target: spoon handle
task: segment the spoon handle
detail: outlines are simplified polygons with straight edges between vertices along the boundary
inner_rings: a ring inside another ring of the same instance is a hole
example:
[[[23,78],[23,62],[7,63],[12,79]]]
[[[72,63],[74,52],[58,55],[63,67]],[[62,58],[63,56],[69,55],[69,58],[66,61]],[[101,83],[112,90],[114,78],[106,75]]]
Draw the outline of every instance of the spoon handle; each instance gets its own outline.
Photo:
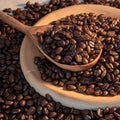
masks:
[[[0,20],[1,20],[11,26],[24,33],[25,34],[27,34],[28,31],[31,27],[23,24],[11,16],[4,13],[0,11]]]

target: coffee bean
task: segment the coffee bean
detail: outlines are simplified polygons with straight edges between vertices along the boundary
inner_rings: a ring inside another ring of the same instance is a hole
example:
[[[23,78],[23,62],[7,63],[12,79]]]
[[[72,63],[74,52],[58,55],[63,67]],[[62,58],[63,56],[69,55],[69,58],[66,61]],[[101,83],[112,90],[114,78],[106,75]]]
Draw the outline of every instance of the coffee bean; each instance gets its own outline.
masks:
[[[79,92],[84,93],[86,90],[87,89],[85,85],[81,85],[83,86],[79,86],[78,89]]]
[[[103,113],[103,110],[99,108],[97,111],[97,115],[100,117],[104,116],[103,115],[102,111]]]
[[[84,118],[84,120],[90,120],[91,118],[91,116],[87,115],[85,115]]]
[[[49,113],[48,109],[45,107],[44,106],[43,113],[46,115],[50,114]]]
[[[63,48],[62,47],[58,47],[56,50],[56,54],[60,54],[63,50]]]
[[[13,101],[10,101],[9,100],[5,101],[5,104],[8,105],[12,105],[13,103]]]
[[[101,91],[103,92],[103,96],[107,96],[108,95],[108,91],[106,89],[105,91]]]
[[[47,116],[45,116],[41,119],[44,120],[49,120],[49,117]]]
[[[109,56],[109,59],[111,63],[114,63],[114,57],[113,56]]]
[[[32,100],[28,100],[27,103],[28,106],[32,106],[33,105],[33,101]]]
[[[93,47],[94,49],[95,43],[93,41],[89,41],[90,48],[91,47]]]
[[[109,115],[105,115],[105,119],[113,119],[114,117],[114,115],[112,114],[107,114]]]
[[[32,106],[28,109],[27,114],[34,114],[36,112],[36,108],[33,106]]]
[[[55,110],[54,105],[53,103],[48,103],[47,105],[47,109],[51,111],[54,111]]]
[[[88,88],[86,91],[87,94],[90,95],[88,94],[93,94],[94,93],[94,89],[92,88]]]
[[[97,96],[101,96],[102,94],[102,90],[97,90],[93,93]]]
[[[82,62],[82,58],[81,55],[76,54],[75,57],[75,58],[78,63],[81,62]]]
[[[46,99],[49,101],[53,101],[53,98],[48,94],[46,94]]]
[[[64,40],[60,40],[62,41],[58,41],[57,44],[59,46],[64,47],[66,43],[65,42]]]
[[[72,61],[72,57],[70,56],[66,56],[65,55],[64,60],[66,63],[70,63]]]
[[[52,118],[56,117],[57,113],[55,112],[50,112],[49,115],[50,118]]]
[[[40,116],[41,115],[43,114],[42,109],[43,111],[43,108],[39,106],[38,105],[37,112]]]
[[[61,60],[61,56],[59,55],[58,54],[55,58],[55,61],[59,62]]]
[[[1,120],[4,116],[4,114],[0,113],[0,118]]]
[[[25,106],[26,105],[26,101],[25,100],[21,100],[20,103],[21,106]]]
[[[19,52],[21,44],[23,38],[23,34],[19,32],[0,21],[0,66],[1,64],[0,75],[1,80],[0,83],[0,119],[10,120],[13,119],[18,119],[25,120],[23,119],[38,120],[50,120],[59,119],[81,120],[98,119],[102,120],[109,119],[120,119],[120,108],[118,107],[101,109],[99,108],[96,110],[78,110],[61,105],[61,103],[56,102],[49,96],[44,97],[35,92],[29,85],[26,81],[22,73],[19,63]],[[108,18],[102,15],[95,17],[95,15],[91,13],[88,14],[81,14],[80,17],[71,16],[66,18],[62,19],[62,22],[58,21],[53,24],[78,24],[79,26],[75,26],[74,35],[76,39],[72,38],[71,34],[68,33],[65,38],[70,39],[75,39],[71,41],[65,39],[59,40],[61,36],[56,37],[57,43],[53,44],[53,39],[50,38],[51,42],[46,40],[50,45],[51,43],[54,50],[60,47],[64,48],[64,49],[67,54],[68,50],[74,50],[75,54],[72,56],[72,60],[71,64],[75,62],[75,55],[79,54],[83,57],[81,54],[83,51],[87,51],[89,56],[94,56],[89,54],[93,52],[89,44],[82,41],[81,35],[83,31],[83,26],[88,26],[86,30],[87,35],[83,36],[86,38],[90,38],[90,36],[94,36],[94,33],[97,34],[98,38],[102,40],[103,45],[104,49],[103,50],[102,55],[98,63],[93,67],[88,70],[79,72],[69,72],[65,70],[59,69],[51,63],[49,64],[44,58],[43,62],[39,62],[43,60],[41,59],[36,60],[35,63],[39,65],[40,72],[46,76],[45,80],[53,75],[51,83],[56,81],[54,79],[58,78],[56,84],[60,83],[60,84],[64,86],[67,84],[76,86],[75,92],[78,88],[80,93],[81,92],[85,94],[88,88],[96,90],[90,94],[95,95],[95,91],[102,90],[102,96],[116,95],[120,93],[119,86],[119,51],[119,30],[119,19]],[[27,2],[26,6],[26,10],[18,9],[13,11],[13,15],[15,18],[28,25],[32,25],[36,22],[43,16],[50,12],[59,8],[68,6],[69,5],[78,4],[76,0],[63,1],[57,0],[52,0],[45,5],[41,5],[38,3],[33,3]],[[119,1],[104,1],[93,0],[92,3],[105,4],[113,6],[119,7]],[[86,44],[86,49],[78,48],[74,49],[80,41]],[[41,105],[45,99],[49,102],[44,106]],[[46,32],[47,37],[50,37],[50,32]],[[52,103],[52,107],[48,107],[46,106]],[[61,55],[60,63],[64,57]],[[52,68],[50,69],[46,66],[50,66],[52,65]],[[48,69],[48,72],[45,72],[44,68]],[[40,38],[42,43],[45,39]],[[72,43],[75,47],[70,47]],[[88,59],[88,57],[86,57],[88,61],[93,58]],[[108,79],[109,74],[111,79],[112,80]],[[52,50],[46,49],[50,52]],[[67,80],[61,80],[61,78],[65,79]],[[96,47],[100,46],[97,44]],[[95,23],[97,19],[97,24]],[[11,10],[8,12],[12,12]]]
[[[18,94],[17,99],[19,101],[21,101],[23,99],[23,95],[22,94]]]
[[[0,103],[4,103],[4,101],[0,96]]]
[[[18,114],[21,110],[18,108],[16,108],[12,110],[13,115],[14,114]]]
[[[76,88],[76,86],[74,85],[66,85],[66,88],[69,90],[75,90]]]
[[[63,119],[64,115],[65,114],[59,114],[57,118],[57,120]]]
[[[15,100],[16,98],[17,97],[13,94],[10,95],[6,98],[9,100]]]
[[[6,8],[2,11],[9,13],[13,12],[12,11],[12,9],[10,8]]]
[[[44,99],[41,104],[43,107],[47,105],[48,103],[48,101]]]
[[[118,54],[118,53],[114,51],[110,51],[110,53],[109,51],[110,55],[117,56]]]
[[[82,59],[82,63],[85,64],[89,63],[88,62],[88,61],[84,56]]]
[[[120,114],[116,112],[114,112],[115,116],[120,117]]]

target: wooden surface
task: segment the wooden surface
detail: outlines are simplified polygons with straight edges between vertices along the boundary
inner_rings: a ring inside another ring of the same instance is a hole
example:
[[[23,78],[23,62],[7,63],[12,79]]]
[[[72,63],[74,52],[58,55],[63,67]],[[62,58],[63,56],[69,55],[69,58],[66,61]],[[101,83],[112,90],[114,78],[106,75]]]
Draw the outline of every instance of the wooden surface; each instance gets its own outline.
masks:
[[[55,101],[59,101],[60,102],[64,105],[66,106],[73,107],[80,109],[96,109],[99,107],[104,108],[107,106],[111,107],[114,106],[119,106],[120,104],[120,95],[119,95],[112,97],[99,97],[88,95],[84,95],[76,92],[64,90],[60,87],[57,87],[47,82],[45,82],[42,80],[41,79],[40,74],[38,70],[36,65],[32,62],[34,62],[34,57],[36,56],[40,56],[40,54],[37,48],[25,37],[25,38],[22,44],[20,54],[20,61],[23,72],[25,76],[25,77],[31,86],[34,87],[37,92],[44,96],[47,93],[51,95],[54,99]],[[72,14],[77,14],[87,12],[85,13],[93,12],[96,14],[103,14],[107,16],[115,17],[120,18],[120,10],[115,8],[107,7],[109,6],[93,5],[78,5],[70,7],[55,11],[41,19],[36,25],[37,26],[42,25],[46,25],[53,21]]]

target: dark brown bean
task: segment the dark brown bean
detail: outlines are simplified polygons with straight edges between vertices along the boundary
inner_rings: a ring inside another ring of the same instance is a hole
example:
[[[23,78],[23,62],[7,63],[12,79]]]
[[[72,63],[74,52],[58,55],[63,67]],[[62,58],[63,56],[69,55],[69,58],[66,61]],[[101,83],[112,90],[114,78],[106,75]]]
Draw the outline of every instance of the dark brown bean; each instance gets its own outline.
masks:
[[[50,118],[52,118],[56,117],[57,113],[55,112],[50,112],[49,115]]]
[[[69,90],[75,90],[76,88],[76,86],[74,85],[66,85],[66,88]]]
[[[4,116],[4,114],[0,113],[0,118],[1,120]]]
[[[32,106],[28,109],[27,114],[34,114],[36,112],[36,108],[33,106]]]
[[[74,110],[73,108],[69,108],[64,106],[59,103],[57,103],[49,97],[45,97],[47,101],[53,104],[54,110],[57,114],[54,118],[49,118],[50,111],[44,108],[41,104],[44,98],[44,97],[35,92],[30,89],[31,88],[26,81],[22,73],[19,63],[19,52],[21,43],[24,36],[19,32],[13,29],[6,24],[3,24],[0,20],[0,66],[1,64],[0,75],[1,80],[0,83],[0,95],[2,99],[0,99],[0,119],[6,120],[13,119],[28,119],[32,120],[35,119],[39,120],[70,119],[76,120],[93,119],[98,119],[102,120],[109,119],[119,119],[120,109],[119,107],[115,108],[110,108],[102,109],[102,114],[96,110],[86,110],[83,116],[83,110]],[[102,57],[96,65],[92,68],[86,71],[77,72],[68,74],[67,80],[62,80],[61,84],[70,83],[66,81],[77,81],[74,84],[77,90],[81,85],[85,89],[80,91],[86,94],[87,87],[94,89],[99,90],[104,87],[104,91],[102,91],[102,95],[115,95],[120,93],[119,86],[119,77],[120,79],[119,72],[119,41],[120,37],[119,36],[119,21],[118,19],[107,18],[102,15],[98,15],[98,19],[92,14],[86,14],[86,20],[85,18],[85,14],[82,14],[80,17],[76,18],[73,16],[67,18],[68,20],[66,23],[63,18],[63,22],[56,22],[62,24],[79,24],[78,32],[75,33],[76,36],[76,46],[79,41],[78,36],[81,36],[82,30],[82,26],[87,26],[90,22],[89,28],[86,32],[90,35],[92,35],[91,33],[97,32],[98,37],[102,36],[101,39],[104,46],[104,49],[102,53]],[[39,5],[39,3],[30,4],[29,1],[26,6],[26,10],[19,9],[12,11],[15,18],[28,25],[32,25],[44,15],[52,11],[62,7],[75,4],[75,0],[64,1],[56,0],[51,0],[49,4],[43,5]],[[35,62],[42,65],[45,65],[41,67],[39,64],[39,69],[44,69],[42,73],[46,74],[46,80],[48,74],[50,78],[54,73],[52,80],[55,81],[54,79],[58,78],[57,80],[59,84],[60,76],[62,79],[66,79],[66,71],[61,69],[55,71],[56,67],[50,63],[49,65],[46,61],[44,63],[40,63],[41,59]],[[99,1],[93,0],[92,3],[96,1],[96,3],[109,5],[119,7],[119,1],[110,1],[104,0],[106,1]],[[58,47],[56,46],[68,48],[65,50],[69,50],[69,47],[66,46],[71,43],[70,42],[63,40],[65,42],[58,43],[51,46],[55,49]],[[84,49],[78,48],[76,53],[81,55]],[[33,107],[30,111],[31,106],[27,105],[28,100],[33,102]],[[14,104],[8,105],[4,104],[9,102],[7,101],[12,101]],[[89,54],[93,52],[86,46],[86,48]],[[111,83],[107,78],[107,74],[109,74],[111,78]],[[98,70],[97,77],[93,74],[95,70]],[[99,20],[99,28],[95,23]],[[53,73],[45,72],[45,68]],[[76,77],[77,80],[71,80],[72,77]],[[71,38],[70,34],[66,34],[68,38]],[[54,68],[49,70],[50,64]],[[109,68],[105,66],[105,63],[108,63]],[[116,53],[111,53],[108,51],[113,51]],[[91,94],[95,96],[95,91]],[[89,38],[89,36],[87,35],[84,37]],[[111,55],[113,58],[108,59]],[[72,40],[71,44],[75,44]],[[104,66],[102,70],[100,66]],[[71,19],[74,22],[70,22]],[[101,71],[101,75],[100,73],[99,69]],[[58,77],[57,73],[59,75],[59,79]],[[49,33],[46,34],[49,36]],[[22,105],[21,103],[25,103]],[[105,85],[103,84],[108,83]],[[74,56],[73,59],[74,61]]]
[[[18,94],[17,99],[19,101],[21,101],[23,99],[23,95],[22,94]]]
[[[26,101],[25,100],[21,100],[20,103],[21,106],[25,106],[26,105]]]
[[[12,110],[13,115],[14,114],[18,114],[21,110],[18,108],[16,108]]]

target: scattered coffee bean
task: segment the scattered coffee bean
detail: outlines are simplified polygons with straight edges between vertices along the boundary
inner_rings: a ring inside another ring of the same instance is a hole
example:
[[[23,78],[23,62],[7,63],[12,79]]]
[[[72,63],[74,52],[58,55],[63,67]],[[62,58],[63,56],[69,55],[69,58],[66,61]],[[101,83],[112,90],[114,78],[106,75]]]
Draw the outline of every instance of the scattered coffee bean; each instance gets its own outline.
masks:
[[[0,21],[0,78],[0,119],[3,120],[30,120],[62,120],[60,119],[67,120],[86,120],[91,119],[98,120],[98,119],[102,120],[111,119],[111,120],[120,119],[120,107],[110,108],[108,107],[104,109],[98,110],[79,110],[72,108],[66,107],[62,105],[58,102],[55,102],[48,94],[44,97],[35,92],[25,79],[19,64],[19,56],[20,48],[24,35]],[[105,83],[110,84],[105,86],[101,84],[101,87],[99,85],[99,89],[101,88],[101,91],[104,87],[104,94],[110,95],[110,93],[107,89],[111,86],[113,86],[120,92],[115,85],[120,85],[120,84],[116,83],[119,82],[119,54],[118,44],[113,47],[113,41],[110,40],[108,45],[107,37],[106,39],[102,38],[105,43],[107,47],[104,46],[104,52],[100,59],[99,64],[87,71],[76,73],[66,73],[68,72],[55,67],[52,65],[55,68],[51,70],[53,75],[54,80],[57,73],[61,79],[67,78],[67,80],[74,81],[78,83],[74,83],[75,87],[80,89],[84,88],[83,93],[88,89],[87,86],[98,90],[97,86],[98,86],[97,82],[101,82],[103,79]],[[53,10],[80,3],[76,0],[69,0],[65,1],[59,0],[51,0],[48,4],[44,5],[40,5],[39,3],[33,3],[27,2],[25,8],[26,10],[21,9],[17,9],[13,11],[13,16],[20,21],[28,25],[32,25],[42,17]],[[112,72],[116,78],[113,80],[113,83],[108,83],[106,79],[106,74]],[[113,71],[109,71],[104,64],[105,62],[112,63],[114,67]],[[110,27],[117,28],[118,21],[114,20],[109,20],[111,21],[110,25],[105,25]],[[102,70],[101,75],[99,71],[99,77],[96,77],[93,75],[94,71],[92,70]],[[59,47],[63,47],[68,43],[64,41],[56,43]],[[83,25],[88,22],[90,22],[88,18],[88,20],[78,22],[79,25]],[[41,104],[45,98],[48,102],[44,108]],[[114,56],[109,53],[110,50],[114,51],[118,53],[118,55]],[[14,85],[18,87],[18,82],[21,85],[22,89],[14,89]],[[27,101],[31,101],[33,102],[32,106],[27,106]],[[52,104],[52,108],[46,109],[48,104]],[[93,26],[95,31],[99,31],[101,29],[97,29],[97,26]],[[109,55],[110,56],[114,57],[114,62],[109,59]],[[37,63],[41,63],[42,59],[38,59]],[[103,71],[107,72],[101,78]],[[102,21],[104,21],[104,18],[98,18]],[[5,105],[5,100],[7,104],[10,102],[10,105]],[[105,29],[100,36],[103,34],[105,35]],[[81,26],[77,28],[82,31]],[[115,1],[118,7],[119,2]],[[83,50],[79,49],[80,54]],[[117,40],[120,37],[116,35]],[[63,83],[68,81],[62,80]],[[74,20],[74,24],[78,21]],[[96,79],[97,83],[95,83],[94,79]],[[48,61],[43,64],[47,63],[49,67]],[[75,18],[71,16],[72,19],[76,19]],[[111,50],[105,49],[105,48],[109,48]],[[78,82],[77,81],[82,81],[82,83]],[[102,1],[103,4],[106,1]],[[82,19],[82,15],[81,17],[78,19]],[[67,37],[71,37],[68,34]],[[50,73],[44,72],[50,75]],[[94,87],[90,87],[93,85],[94,83]],[[63,20],[64,24],[66,22]],[[57,79],[57,80],[59,84],[59,80]],[[91,25],[91,29],[93,29],[92,27]],[[114,80],[116,80],[115,84]],[[105,28],[108,29],[108,27]]]
[[[85,4],[86,3],[98,4],[105,5],[115,7],[120,8],[120,1],[118,0],[84,0]],[[113,28],[116,24],[116,22],[114,21],[112,21],[110,26],[113,26]]]

